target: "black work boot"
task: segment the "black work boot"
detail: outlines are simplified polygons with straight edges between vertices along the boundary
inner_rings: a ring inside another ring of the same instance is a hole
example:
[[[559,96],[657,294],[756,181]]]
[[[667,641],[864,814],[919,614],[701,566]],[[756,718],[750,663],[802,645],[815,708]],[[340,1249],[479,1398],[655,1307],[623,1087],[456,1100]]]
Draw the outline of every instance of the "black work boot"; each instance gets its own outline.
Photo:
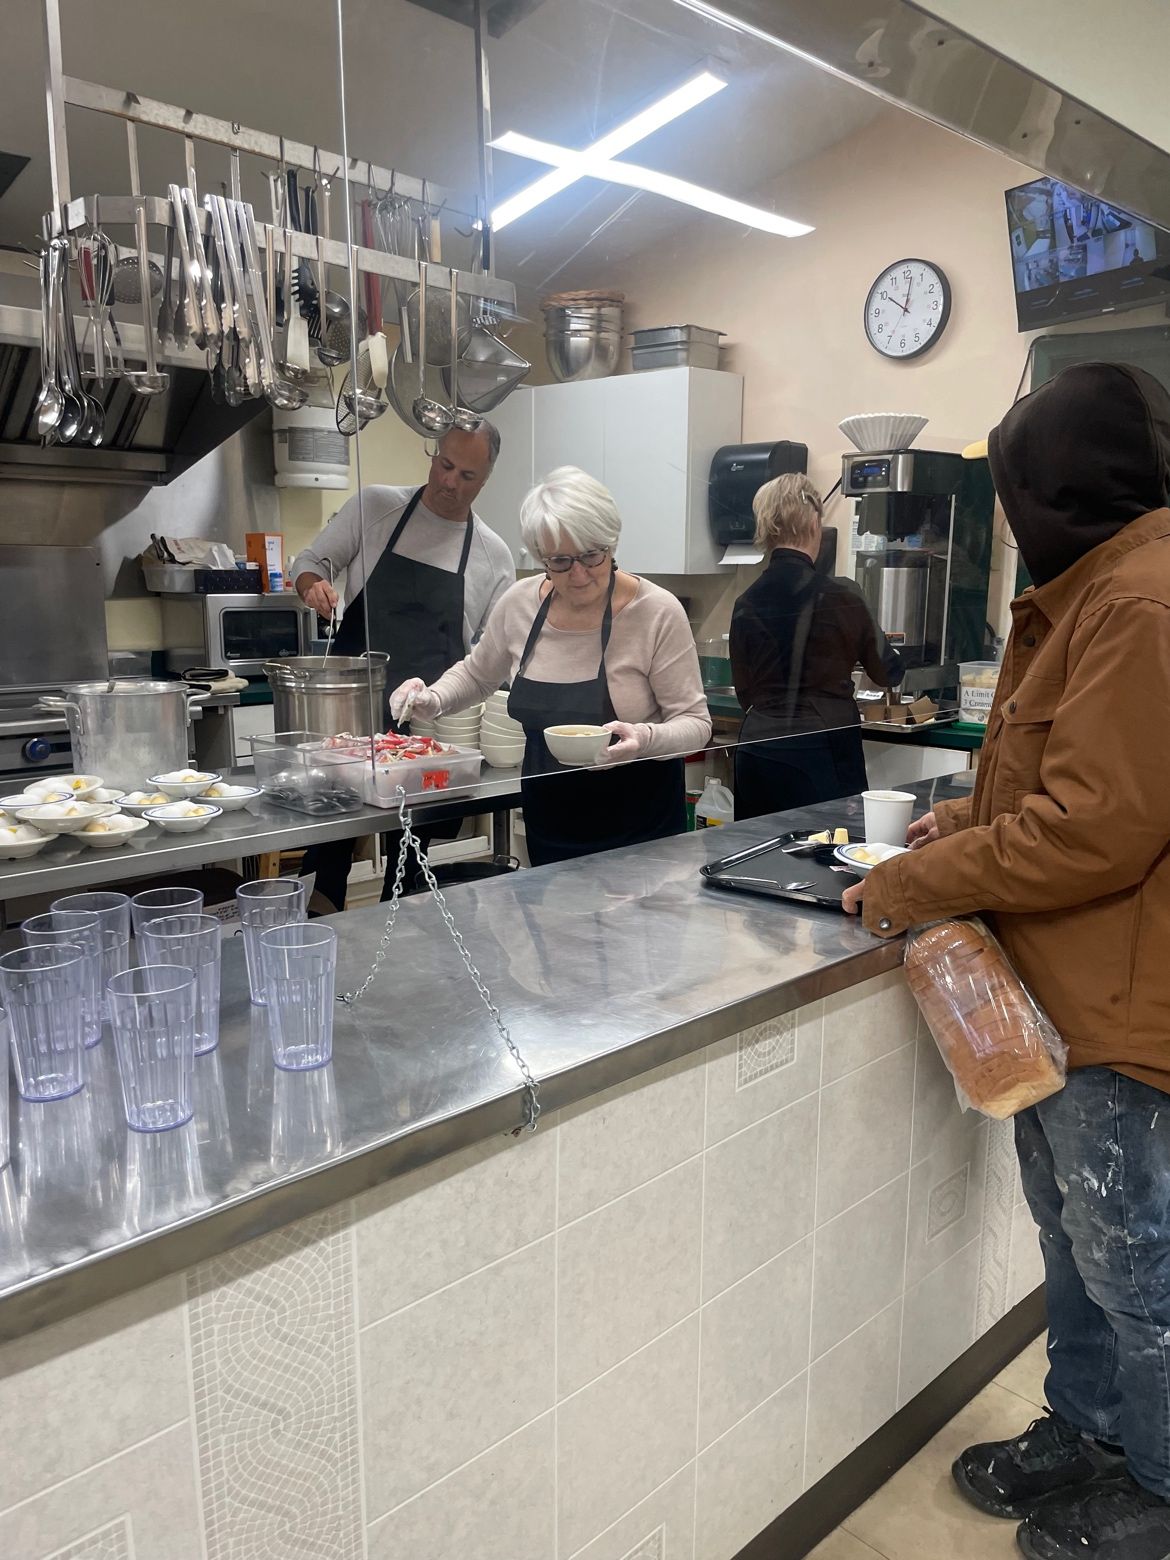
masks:
[[[1013,1439],[977,1445],[965,1450],[953,1464],[952,1475],[960,1491],[970,1503],[991,1516],[1018,1519],[1026,1517],[1037,1503],[1055,1492],[1088,1483],[1092,1479],[1124,1470],[1124,1454],[1086,1435],[1049,1409],[1021,1435]]]
[[[1170,1503],[1139,1485],[1127,1471],[1100,1478],[1083,1487],[1058,1493],[1039,1504],[1021,1525],[1017,1535],[1018,1546],[1029,1560],[1170,1560]]]

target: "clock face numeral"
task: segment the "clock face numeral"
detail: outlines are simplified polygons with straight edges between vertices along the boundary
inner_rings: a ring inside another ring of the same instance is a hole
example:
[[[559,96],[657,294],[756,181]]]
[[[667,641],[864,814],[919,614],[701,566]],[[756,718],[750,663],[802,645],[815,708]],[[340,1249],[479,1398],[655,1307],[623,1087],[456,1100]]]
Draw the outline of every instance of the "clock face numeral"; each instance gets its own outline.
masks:
[[[864,319],[867,337],[873,346],[885,356],[902,359],[912,358],[927,350],[941,335],[948,321],[950,309],[950,287],[939,267],[918,258],[899,262],[881,275],[871,287],[866,301]]]

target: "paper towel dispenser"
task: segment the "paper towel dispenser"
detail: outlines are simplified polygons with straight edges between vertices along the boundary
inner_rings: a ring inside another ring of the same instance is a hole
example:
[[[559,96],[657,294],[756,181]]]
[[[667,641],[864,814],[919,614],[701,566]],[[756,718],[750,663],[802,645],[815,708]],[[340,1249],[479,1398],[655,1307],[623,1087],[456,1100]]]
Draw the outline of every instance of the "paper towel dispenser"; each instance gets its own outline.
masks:
[[[729,563],[757,561],[761,555],[753,546],[755,526],[752,504],[759,487],[785,473],[803,473],[807,471],[808,447],[790,440],[722,446],[712,458],[709,479],[709,517],[714,541],[733,552],[721,561]]]

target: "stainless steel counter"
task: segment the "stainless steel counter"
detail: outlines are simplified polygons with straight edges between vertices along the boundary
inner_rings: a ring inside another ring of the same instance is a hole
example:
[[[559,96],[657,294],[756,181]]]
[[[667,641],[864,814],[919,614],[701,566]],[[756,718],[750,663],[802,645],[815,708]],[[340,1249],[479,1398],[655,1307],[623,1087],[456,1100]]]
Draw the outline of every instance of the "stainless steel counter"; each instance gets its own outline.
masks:
[[[242,811],[226,812],[195,834],[168,834],[156,825],[117,849],[94,849],[71,840],[68,835],[59,836],[34,857],[21,861],[0,861],[0,903],[45,893],[63,893],[131,878],[191,870],[211,863],[347,838],[356,838],[396,828],[396,811],[365,806],[357,812],[322,818],[285,809],[259,798]],[[481,783],[444,802],[427,803],[427,816],[463,817],[510,809],[520,804],[519,771],[485,769]],[[224,777],[235,783],[254,784],[251,770],[233,770]]]
[[[12,1099],[13,1161],[0,1175],[0,1340],[8,1339],[189,1265],[465,1145],[518,1128],[524,1116],[520,1080],[427,897],[406,900],[381,975],[358,1006],[336,1008],[334,1061],[315,1073],[276,1072],[262,1010],[250,1007],[240,940],[225,947],[220,1048],[196,1061],[196,1119],[185,1128],[148,1136],[124,1129],[109,1033],[90,1054],[91,1081],[74,1099],[38,1106]],[[699,865],[790,827],[861,822],[858,800],[703,832],[450,890],[450,908],[515,1040],[539,1081],[547,1113],[741,1029],[883,972],[901,962],[901,943],[878,941],[842,915],[705,889]],[[384,926],[383,911],[369,907],[334,919],[340,935],[339,992],[354,987],[368,970]],[[942,780],[919,788],[923,804],[959,789]]]

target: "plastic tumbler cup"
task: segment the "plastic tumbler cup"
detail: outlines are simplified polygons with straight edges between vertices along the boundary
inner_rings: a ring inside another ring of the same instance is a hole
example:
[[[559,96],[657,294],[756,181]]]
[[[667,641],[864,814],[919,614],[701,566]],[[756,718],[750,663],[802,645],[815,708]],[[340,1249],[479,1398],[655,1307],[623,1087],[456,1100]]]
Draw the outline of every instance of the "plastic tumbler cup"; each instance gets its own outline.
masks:
[[[134,1131],[158,1131],[182,1125],[193,1116],[192,1087],[195,1036],[196,974],[190,967],[166,964],[142,966],[120,973],[110,981],[113,1029],[127,1124]]]
[[[204,907],[204,894],[199,890],[181,887],[161,887],[140,892],[130,900],[130,910],[134,935],[136,939],[140,936],[143,926],[152,919],[178,914],[202,914]]]
[[[336,931],[317,922],[302,922],[264,930],[259,937],[259,951],[267,993],[274,1065],[289,1072],[324,1066],[332,1057],[333,1015],[337,949]]]
[[[262,1005],[266,1004],[265,978],[260,963],[259,938],[265,930],[305,921],[306,903],[304,884],[298,879],[275,878],[258,880],[241,885],[235,893],[243,931],[251,1000],[253,1004]]]
[[[912,818],[915,800],[911,793],[891,790],[873,790],[862,793],[866,844],[882,844],[901,847],[906,845],[907,834]]]
[[[130,900],[126,894],[114,891],[95,891],[67,895],[51,902],[50,911],[85,912],[97,913],[100,922],[103,952],[101,986],[104,1018],[110,1018],[109,1003],[106,988],[108,981],[116,974],[129,967],[129,948],[131,933]]]
[[[145,966],[167,964],[190,967],[196,973],[195,1056],[214,1050],[218,1043],[221,972],[221,922],[211,915],[184,914],[156,918],[144,925],[140,941]]]
[[[12,1059],[19,1095],[31,1103],[65,1098],[79,1091],[83,1084],[84,993],[89,972],[89,954],[77,944],[51,943],[23,947],[0,956],[0,998],[9,1019]]]
[[[9,1084],[10,1060],[9,1025],[5,1012],[0,1007],[0,1171],[9,1163],[10,1155]]]
[[[21,924],[21,937],[26,946],[40,946],[58,944],[74,944],[84,949],[87,960],[83,999],[84,1044],[88,1047],[98,1044],[101,1038],[104,1009],[102,982],[103,953],[100,920],[94,912],[53,911],[30,918]]]

